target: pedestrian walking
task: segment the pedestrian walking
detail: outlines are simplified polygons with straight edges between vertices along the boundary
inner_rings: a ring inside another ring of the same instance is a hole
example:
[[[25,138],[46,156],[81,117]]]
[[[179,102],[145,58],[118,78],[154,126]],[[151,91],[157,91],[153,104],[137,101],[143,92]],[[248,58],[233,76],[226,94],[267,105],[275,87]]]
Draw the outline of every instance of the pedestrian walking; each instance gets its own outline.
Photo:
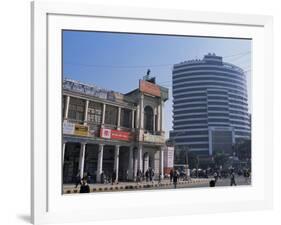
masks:
[[[114,170],[112,174],[112,182],[111,180],[112,185],[115,184],[116,180],[116,171]]]
[[[215,187],[216,181],[215,180],[211,180],[209,183],[210,188],[211,187]]]
[[[148,182],[149,178],[149,170],[147,169],[145,173],[146,182]]]
[[[137,183],[141,182],[142,173],[140,169],[138,169],[137,172]]]
[[[130,171],[126,170],[126,180],[128,183],[129,179],[129,172]]]
[[[230,187],[231,186],[235,185],[236,186],[235,176],[234,172],[231,172],[230,179],[231,179],[230,183]]]
[[[218,178],[218,173],[216,171],[214,174],[215,182],[217,182]]]
[[[249,184],[250,182],[249,183],[250,173],[248,169],[247,168],[244,172],[245,183]]]
[[[77,186],[80,185],[81,185],[81,179],[80,174],[80,170],[79,170],[75,178],[75,188],[79,187]]]
[[[162,175],[163,174],[159,173],[159,177],[158,184],[160,184],[162,179]]]
[[[83,178],[81,184],[80,189],[80,193],[89,193],[90,192],[90,188],[87,182],[87,179]]]
[[[100,175],[102,185],[103,184],[105,183],[105,175],[103,170],[101,174]]]
[[[176,169],[173,174],[173,180],[174,188],[178,187],[177,186],[178,177],[178,173]]]
[[[173,178],[173,169],[171,169],[170,172],[170,181],[172,184]]]
[[[149,176],[150,180],[150,182],[152,182],[153,184],[154,180],[154,170],[150,168]]]
[[[87,179],[87,183],[90,183],[91,181],[91,176],[90,172],[86,172],[85,176],[83,177]]]

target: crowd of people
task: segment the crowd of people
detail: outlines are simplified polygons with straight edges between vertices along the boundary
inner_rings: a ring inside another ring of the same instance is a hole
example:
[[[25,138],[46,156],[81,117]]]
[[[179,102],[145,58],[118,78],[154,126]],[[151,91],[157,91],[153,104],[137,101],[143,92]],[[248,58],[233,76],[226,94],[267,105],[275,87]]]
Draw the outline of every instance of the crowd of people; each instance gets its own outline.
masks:
[[[214,172],[213,174],[213,178],[215,178],[211,180],[209,184],[210,187],[215,187],[218,180],[220,179],[229,177],[230,181],[230,186],[236,186],[237,184],[236,180],[236,176],[244,176],[245,182],[245,184],[250,184],[251,182],[251,174],[250,170],[246,168],[243,170],[239,170],[235,172],[236,171],[232,168],[230,168],[229,172],[227,172],[221,173],[223,172],[219,170]]]
[[[215,170],[212,175],[207,176],[210,178],[211,176],[212,178],[209,184],[210,187],[215,187],[219,179],[225,178],[229,177],[230,181],[230,186],[237,186],[236,180],[236,176],[239,175],[239,176],[243,175],[245,179],[245,184],[250,184],[250,179],[251,175],[249,169],[244,169],[242,173],[239,170],[238,172],[231,168],[226,176],[221,170]],[[138,184],[144,182],[149,182],[154,183],[156,179],[161,184],[161,174],[159,174],[159,177],[155,179],[155,174],[154,170],[150,166],[144,173],[140,170],[137,170],[135,181]],[[80,184],[80,193],[89,193],[90,191],[89,185],[90,181],[90,176],[86,173],[81,179],[80,172],[77,173],[75,187],[76,189]],[[177,169],[172,168],[169,173],[168,178],[176,189],[179,179],[186,180],[186,175],[183,177],[182,172]],[[100,176],[101,184],[112,184],[110,185],[118,184],[118,181],[115,169],[110,176],[106,176],[103,170]]]

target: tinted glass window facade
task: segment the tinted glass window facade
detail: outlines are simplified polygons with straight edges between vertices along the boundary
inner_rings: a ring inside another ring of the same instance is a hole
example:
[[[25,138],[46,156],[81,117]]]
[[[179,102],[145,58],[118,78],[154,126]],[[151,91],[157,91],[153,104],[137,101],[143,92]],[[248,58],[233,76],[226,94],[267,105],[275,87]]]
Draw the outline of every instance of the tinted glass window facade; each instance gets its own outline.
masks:
[[[192,146],[193,151],[202,152],[205,148],[205,152],[209,152],[210,148],[218,149],[222,148],[227,151],[231,151],[232,141],[233,141],[232,134],[239,136],[249,137],[250,126],[247,99],[247,88],[246,77],[242,69],[236,66],[224,62],[222,57],[211,55],[206,55],[203,59],[192,62],[187,62],[175,65],[173,71],[173,82],[174,114],[173,120],[174,132],[177,133],[176,141],[178,143],[185,143],[189,146]],[[209,131],[215,127],[220,128],[225,128],[225,133],[215,132],[211,138]],[[206,129],[208,130],[196,133],[198,128]],[[208,145],[212,137],[213,146]],[[237,130],[237,132],[227,131],[229,129]],[[181,133],[176,132],[178,129]]]

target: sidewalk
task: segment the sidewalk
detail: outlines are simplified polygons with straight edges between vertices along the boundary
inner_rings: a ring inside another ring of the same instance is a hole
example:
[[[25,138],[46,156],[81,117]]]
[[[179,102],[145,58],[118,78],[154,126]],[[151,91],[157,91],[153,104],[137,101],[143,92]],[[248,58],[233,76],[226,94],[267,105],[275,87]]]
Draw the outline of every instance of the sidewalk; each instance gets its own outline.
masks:
[[[90,192],[106,192],[130,190],[144,189],[173,188],[174,188],[173,182],[169,182],[171,181],[167,179],[161,181],[161,183],[157,182],[159,181],[149,182],[143,181],[139,183],[135,182],[119,182],[121,183],[110,185],[112,184],[89,184],[90,188]],[[177,182],[177,186],[185,186],[197,184],[208,184],[211,179],[209,178],[193,178],[187,181],[183,181],[181,180]],[[74,184],[64,184],[63,187],[63,193],[66,194],[70,194],[79,193],[79,189],[80,187],[79,185],[76,189]]]

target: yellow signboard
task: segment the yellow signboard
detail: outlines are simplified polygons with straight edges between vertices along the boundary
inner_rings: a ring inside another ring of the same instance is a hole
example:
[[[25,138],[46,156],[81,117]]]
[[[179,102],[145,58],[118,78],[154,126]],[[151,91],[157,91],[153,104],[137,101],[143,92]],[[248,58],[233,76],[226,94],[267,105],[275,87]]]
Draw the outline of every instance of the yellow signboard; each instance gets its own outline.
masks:
[[[145,142],[160,143],[162,144],[165,143],[165,139],[164,136],[158,135],[144,134],[144,140]]]
[[[74,135],[84,136],[88,136],[89,134],[89,127],[84,125],[76,124],[75,123]]]

